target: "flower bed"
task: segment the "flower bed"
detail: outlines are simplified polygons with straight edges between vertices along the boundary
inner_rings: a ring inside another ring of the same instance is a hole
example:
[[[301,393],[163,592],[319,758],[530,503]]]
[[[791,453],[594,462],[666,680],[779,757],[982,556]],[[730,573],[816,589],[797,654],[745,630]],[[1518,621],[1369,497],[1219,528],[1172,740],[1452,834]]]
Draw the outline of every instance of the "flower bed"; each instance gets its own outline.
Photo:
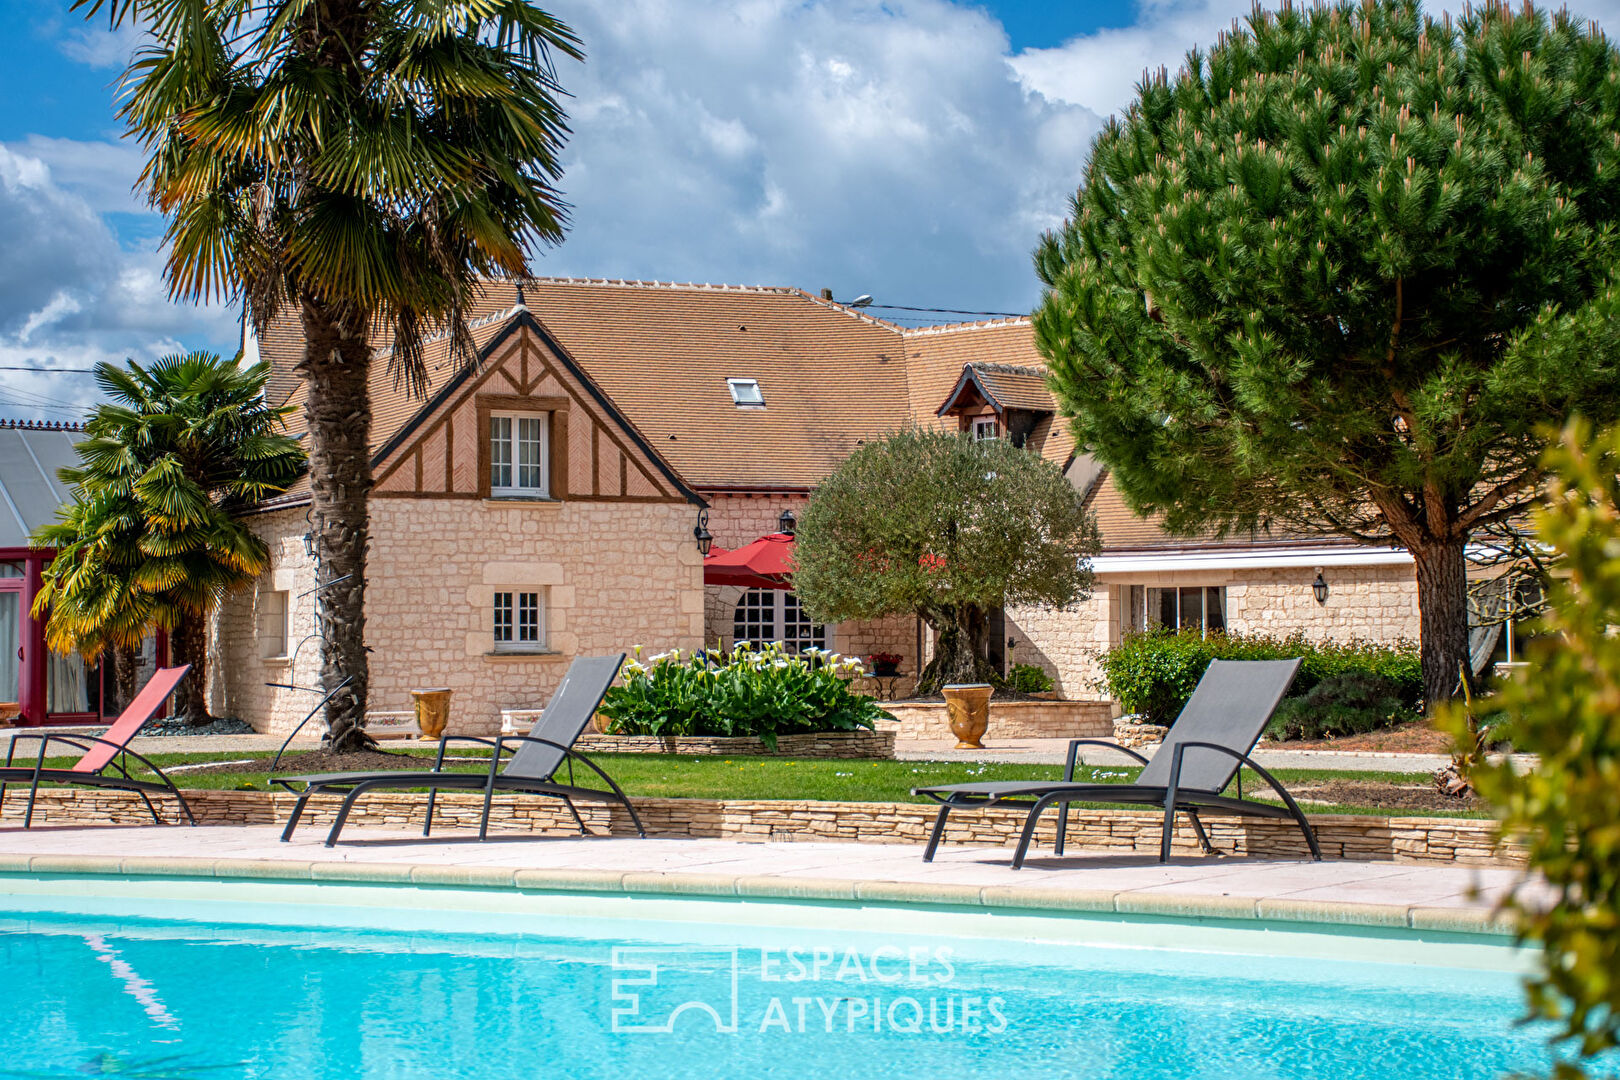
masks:
[[[622,684],[609,690],[599,711],[611,735],[672,737],[705,736],[757,738],[774,753],[779,736],[873,729],[874,722],[889,715],[871,698],[856,693],[850,682],[864,670],[860,660],[816,649],[794,657],[775,644],[756,649],[744,644],[727,656],[714,649],[686,654],[677,649],[642,662],[638,656],[625,664]]]

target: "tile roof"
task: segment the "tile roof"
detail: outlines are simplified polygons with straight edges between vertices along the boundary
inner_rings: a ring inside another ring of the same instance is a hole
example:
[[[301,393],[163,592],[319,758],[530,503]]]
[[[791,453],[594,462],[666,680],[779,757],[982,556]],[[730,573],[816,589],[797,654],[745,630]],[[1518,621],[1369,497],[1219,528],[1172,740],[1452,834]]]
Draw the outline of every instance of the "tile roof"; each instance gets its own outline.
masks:
[[[876,438],[907,423],[905,353],[899,328],[788,288],[544,278],[524,288],[523,305],[688,482],[701,487],[808,487],[818,482],[864,439]],[[372,380],[373,446],[381,446],[423,407],[378,363]],[[490,281],[473,318],[495,318],[474,333],[480,344],[498,333],[519,301],[514,283]],[[301,347],[295,319],[284,319],[260,340],[261,354],[289,373]],[[726,378],[757,378],[766,403],[764,409],[739,409],[731,400]],[[454,372],[447,339],[431,342],[426,356],[432,387],[441,386]],[[283,375],[275,386],[300,395]]]
[[[1002,408],[1020,409],[1039,412],[1056,412],[1056,403],[1048,387],[1045,369],[1003,364],[976,363],[971,366],[980,383]]]
[[[1056,403],[1047,385],[1045,369],[1041,368],[1005,364],[971,363],[964,368],[958,381],[948,397],[935,411],[939,416],[954,411],[964,401],[964,395],[969,395],[968,400],[975,403],[982,399],[999,412],[1009,409],[1048,414],[1056,412]]]
[[[1291,545],[1307,545],[1311,547],[1358,546],[1352,539],[1332,534],[1280,533],[1276,532],[1234,533],[1221,538],[1210,532],[1189,536],[1175,536],[1164,529],[1162,514],[1139,516],[1126,503],[1111,475],[1105,472],[1093,487],[1089,505],[1096,516],[1102,547],[1102,554],[1109,555],[1131,552],[1159,552],[1218,550],[1245,550]]]

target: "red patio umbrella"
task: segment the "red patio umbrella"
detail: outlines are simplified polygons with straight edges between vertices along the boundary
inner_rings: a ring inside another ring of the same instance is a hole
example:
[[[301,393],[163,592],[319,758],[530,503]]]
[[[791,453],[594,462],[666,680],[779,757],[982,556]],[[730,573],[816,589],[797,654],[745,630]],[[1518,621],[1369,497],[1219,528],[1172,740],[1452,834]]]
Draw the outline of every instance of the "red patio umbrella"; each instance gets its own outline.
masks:
[[[793,567],[794,535],[776,532],[730,552],[714,547],[704,561],[704,585],[732,585],[750,588],[792,589],[791,576]]]

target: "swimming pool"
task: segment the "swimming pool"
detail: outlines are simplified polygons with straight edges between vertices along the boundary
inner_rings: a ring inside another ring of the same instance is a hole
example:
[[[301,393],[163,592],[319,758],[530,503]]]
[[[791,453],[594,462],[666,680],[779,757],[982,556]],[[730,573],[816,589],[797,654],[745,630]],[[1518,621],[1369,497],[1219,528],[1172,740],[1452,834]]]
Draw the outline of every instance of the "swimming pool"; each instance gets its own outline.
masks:
[[[1290,956],[1268,952],[1266,935],[1164,920],[1096,921],[1050,918],[997,923],[1000,931],[959,932],[948,916],[848,905],[741,905],[690,899],[618,906],[602,898],[560,897],[557,903],[479,910],[458,902],[455,890],[401,894],[327,886],[279,889],[247,885],[157,896],[132,881],[0,896],[0,985],[6,986],[10,1022],[0,1032],[0,1074],[36,1077],[116,1073],[147,1077],[381,1078],[716,1077],[1046,1076],[1166,1080],[1196,1077],[1361,1080],[1477,1078],[1546,1066],[1542,1033],[1519,1026],[1521,957],[1493,943],[1314,933],[1317,950],[1271,935]]]

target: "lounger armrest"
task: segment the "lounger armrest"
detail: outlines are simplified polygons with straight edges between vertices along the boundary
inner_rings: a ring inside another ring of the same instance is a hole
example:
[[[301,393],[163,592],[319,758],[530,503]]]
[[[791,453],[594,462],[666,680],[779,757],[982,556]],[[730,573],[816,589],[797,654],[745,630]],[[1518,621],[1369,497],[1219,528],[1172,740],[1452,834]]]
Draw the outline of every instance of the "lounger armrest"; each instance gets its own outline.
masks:
[[[1179,785],[1180,774],[1185,751],[1191,748],[1213,750],[1233,758],[1250,768],[1263,778],[1279,796],[1288,808],[1298,817],[1301,813],[1293,798],[1272,774],[1248,755],[1229,746],[1216,743],[1190,741],[1179,744],[1175,748],[1168,788],[1169,793],[1173,796]]]
[[[1083,745],[1093,745],[1123,752],[1144,765],[1148,764],[1148,759],[1132,749],[1107,740],[1083,738],[1070,741],[1068,745],[1064,775],[1063,779],[1067,782],[1073,781],[1075,767],[1078,759],[1078,748]]]
[[[532,736],[503,735],[497,738],[497,742],[503,744],[508,741],[524,742],[547,746],[561,751],[569,761],[578,761],[589,768],[605,781],[614,793],[628,804],[628,799],[616,782],[589,758],[567,746],[554,741]]]
[[[433,771],[441,772],[445,753],[449,743],[455,741],[473,743],[491,747],[493,751],[491,758],[491,767],[492,771],[498,767],[501,751],[498,739],[469,735],[443,735],[440,740]]]
[[[120,743],[93,736],[81,735],[67,735],[52,733],[20,733],[13,738],[31,738],[40,740],[40,749],[36,764],[36,773],[43,771],[46,758],[48,745],[52,742],[64,743],[87,753],[90,748],[78,740],[110,747],[122,754],[134,757],[159,777],[164,777],[163,773],[148,759],[132,749],[125,743]]]

